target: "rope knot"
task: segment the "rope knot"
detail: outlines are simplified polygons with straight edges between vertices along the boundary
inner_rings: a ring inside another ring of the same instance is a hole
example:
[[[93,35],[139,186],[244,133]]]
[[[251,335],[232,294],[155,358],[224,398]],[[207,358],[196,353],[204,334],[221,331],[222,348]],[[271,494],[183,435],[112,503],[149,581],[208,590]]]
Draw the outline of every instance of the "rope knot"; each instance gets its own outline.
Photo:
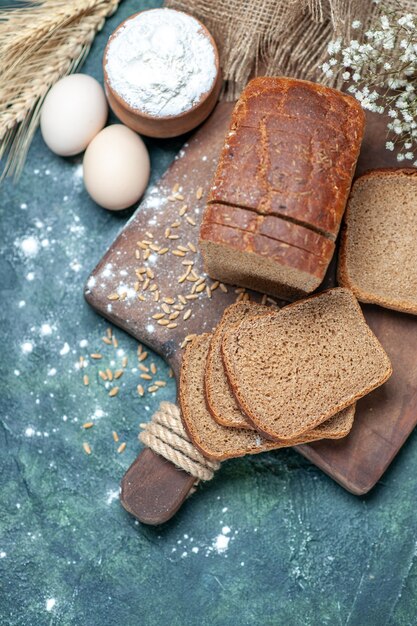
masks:
[[[150,422],[140,425],[143,430],[139,436],[140,441],[154,451],[199,480],[207,481],[212,479],[216,470],[220,468],[220,462],[211,461],[204,457],[192,444],[183,426],[179,409],[175,404],[165,401],[160,404],[159,410],[152,417]]]

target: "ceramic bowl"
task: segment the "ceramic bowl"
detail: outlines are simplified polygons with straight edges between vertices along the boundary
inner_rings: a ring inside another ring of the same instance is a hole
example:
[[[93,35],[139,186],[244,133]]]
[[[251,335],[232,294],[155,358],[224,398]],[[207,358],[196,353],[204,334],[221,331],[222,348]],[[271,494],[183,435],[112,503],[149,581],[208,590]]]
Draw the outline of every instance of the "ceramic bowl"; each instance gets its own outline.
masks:
[[[104,87],[109,104],[116,116],[127,126],[139,133],[150,137],[161,138],[166,138],[178,136],[195,128],[207,118],[214,108],[218,99],[222,84],[222,78],[219,63],[219,55],[214,39],[206,27],[198,20],[202,30],[211,43],[215,53],[216,77],[210,90],[202,94],[201,99],[189,109],[178,115],[166,116],[154,116],[133,107],[126,102],[110,85],[106,68],[108,50],[112,40],[127,21],[143,13],[142,11],[131,16],[119,25],[109,38],[103,57]]]

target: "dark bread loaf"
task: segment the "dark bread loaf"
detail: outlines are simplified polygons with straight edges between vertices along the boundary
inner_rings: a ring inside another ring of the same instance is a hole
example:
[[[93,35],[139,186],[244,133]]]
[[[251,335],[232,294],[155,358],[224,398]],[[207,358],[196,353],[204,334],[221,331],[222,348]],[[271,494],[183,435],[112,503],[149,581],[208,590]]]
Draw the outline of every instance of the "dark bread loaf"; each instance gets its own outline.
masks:
[[[289,441],[316,427],[386,381],[392,373],[391,363],[383,348],[366,323],[361,310],[352,292],[346,289],[336,288],[288,306],[277,313],[245,320],[237,327],[225,333],[222,344],[223,360],[232,390],[240,407],[256,428],[266,436],[285,441]],[[254,384],[254,377],[263,384]]]
[[[277,309],[250,302],[238,302],[227,307],[219,323],[212,336],[207,360],[205,378],[205,389],[207,406],[214,420],[221,425],[229,427],[253,428],[253,425],[249,422],[237,403],[228,381],[224,367],[221,351],[221,346],[224,334],[247,318],[262,315],[272,314]],[[340,438],[346,436],[352,428],[355,411],[355,404],[353,404],[303,436],[316,439],[319,435],[324,438]],[[253,384],[257,384],[256,377]]]
[[[207,224],[220,223],[214,214],[221,215],[220,206],[255,213],[255,223],[242,212],[233,226],[245,231],[241,224],[249,224],[250,232],[270,237],[317,255],[321,259],[320,272],[313,271],[314,276],[323,278],[334,251],[332,244],[337,236],[349,191],[364,130],[364,113],[358,102],[353,98],[335,90],[316,84],[295,79],[263,77],[254,79],[246,87],[233,112],[230,131],[226,138],[208,199],[208,205],[203,218],[200,240],[206,271],[214,278],[222,279],[231,272],[236,284],[248,286],[238,278],[238,255],[232,254],[216,260],[216,245],[224,246],[224,241],[214,242]],[[306,290],[300,290],[289,275],[273,287],[275,278],[270,275],[270,266],[264,266],[260,275],[258,288],[282,297],[309,293],[317,287],[317,281],[313,280]],[[294,265],[299,270],[311,274],[311,264],[300,255],[300,261]],[[316,240],[308,239],[300,246],[304,228],[316,235]],[[292,266],[296,255],[289,249],[290,262],[285,265]],[[282,219],[292,225],[284,233]],[[203,246],[207,237],[211,238],[211,247]],[[257,216],[265,216],[264,220],[256,220]],[[250,251],[244,245],[245,253]]]
[[[353,185],[346,212],[339,256],[338,273],[339,284],[350,288],[361,302],[374,303],[387,308],[410,313],[417,314],[417,270],[416,247],[417,223],[417,169],[382,169],[372,171],[358,178]]]
[[[246,207],[261,213],[269,213],[293,219],[333,239],[337,236],[345,207],[364,131],[364,112],[357,100],[336,90],[313,83],[290,78],[254,78],[244,90],[232,115],[231,128],[222,151],[208,201]]]

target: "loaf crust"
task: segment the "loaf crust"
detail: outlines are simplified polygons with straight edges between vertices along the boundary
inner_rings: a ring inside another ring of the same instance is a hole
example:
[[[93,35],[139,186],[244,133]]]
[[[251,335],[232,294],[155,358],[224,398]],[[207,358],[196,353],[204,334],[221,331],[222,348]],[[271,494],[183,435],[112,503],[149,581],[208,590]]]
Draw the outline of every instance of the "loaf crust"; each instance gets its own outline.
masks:
[[[362,107],[355,99],[336,90],[313,83],[290,78],[260,77],[250,81],[233,112],[230,131],[221,154],[208,202],[224,203],[248,208],[263,214],[271,214],[291,218],[333,239],[337,236],[345,207],[363,135],[365,119]]]

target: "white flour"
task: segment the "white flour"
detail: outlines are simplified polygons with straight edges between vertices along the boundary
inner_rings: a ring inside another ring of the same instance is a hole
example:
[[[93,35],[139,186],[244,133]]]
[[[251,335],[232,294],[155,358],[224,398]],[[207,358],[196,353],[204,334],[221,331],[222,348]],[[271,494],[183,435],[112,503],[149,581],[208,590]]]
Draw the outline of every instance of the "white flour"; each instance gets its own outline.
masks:
[[[211,42],[203,32],[199,23],[191,16],[169,9],[155,9],[141,14],[127,21],[110,43],[107,54],[106,67],[109,82],[111,86],[131,107],[157,117],[173,116],[188,110],[201,99],[202,95],[211,89],[216,77],[215,53]]]

